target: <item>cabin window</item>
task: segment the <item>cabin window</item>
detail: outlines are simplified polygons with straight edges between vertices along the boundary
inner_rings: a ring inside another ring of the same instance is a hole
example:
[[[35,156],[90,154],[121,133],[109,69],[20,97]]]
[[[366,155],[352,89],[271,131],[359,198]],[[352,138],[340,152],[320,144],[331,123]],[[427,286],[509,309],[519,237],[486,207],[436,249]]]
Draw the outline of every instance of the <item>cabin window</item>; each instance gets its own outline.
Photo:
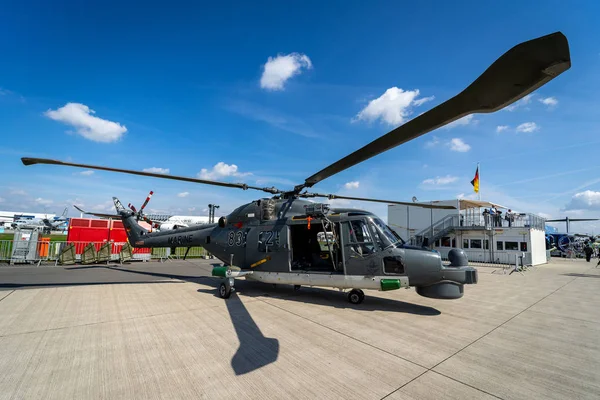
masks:
[[[526,252],[528,251],[527,248],[527,242],[520,242],[520,251]]]
[[[365,220],[353,220],[349,222],[349,241],[351,252],[351,257],[364,256],[375,252],[375,247],[374,242],[367,224]]]
[[[470,247],[476,249],[481,249],[482,247],[482,240],[480,239],[471,239],[470,243]]]
[[[384,273],[389,274],[404,274],[404,265],[401,258],[399,257],[384,257]]]
[[[468,249],[469,247],[469,240],[467,239],[463,239],[463,248]]]
[[[518,251],[519,249],[519,243],[517,242],[510,241],[506,241],[505,244],[505,250],[509,250]]]
[[[504,250],[503,242],[501,241],[497,241],[497,250],[502,251]]]
[[[441,242],[441,247],[451,247],[451,244],[450,237],[442,237]]]

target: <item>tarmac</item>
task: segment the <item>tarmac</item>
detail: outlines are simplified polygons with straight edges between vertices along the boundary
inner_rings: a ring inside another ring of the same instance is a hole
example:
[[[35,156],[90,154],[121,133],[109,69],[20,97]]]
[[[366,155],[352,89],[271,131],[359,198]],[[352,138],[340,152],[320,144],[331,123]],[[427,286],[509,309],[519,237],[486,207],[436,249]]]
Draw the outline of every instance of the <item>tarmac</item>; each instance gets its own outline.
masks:
[[[465,286],[465,296],[458,300],[435,300],[418,296],[414,289],[385,292],[366,291],[365,303],[355,306],[347,302],[345,294],[333,289],[278,287],[239,280],[236,284],[238,292],[226,301],[215,295],[219,280],[210,276],[210,260],[133,263],[128,265],[52,267],[0,267],[0,399],[328,399],[599,399],[600,395],[600,269],[594,261],[552,259],[552,263],[511,275],[495,268],[479,267],[479,284]]]

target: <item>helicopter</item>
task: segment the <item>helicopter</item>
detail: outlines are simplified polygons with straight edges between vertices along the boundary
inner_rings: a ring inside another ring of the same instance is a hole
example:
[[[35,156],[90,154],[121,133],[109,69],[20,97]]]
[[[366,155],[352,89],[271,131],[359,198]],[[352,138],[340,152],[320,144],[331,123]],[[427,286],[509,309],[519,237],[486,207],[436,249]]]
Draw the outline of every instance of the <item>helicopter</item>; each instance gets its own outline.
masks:
[[[288,284],[299,290],[303,286],[331,287],[344,291],[349,289],[348,299],[351,304],[360,304],[365,298],[363,289],[383,291],[414,287],[419,295],[436,299],[458,299],[464,295],[464,285],[478,283],[477,270],[469,265],[466,255],[462,249],[453,249],[448,253],[449,264],[444,264],[439,253],[429,248],[410,246],[378,217],[367,211],[348,208],[332,208],[328,203],[318,203],[311,199],[339,199],[407,205],[415,203],[308,192],[315,184],[377,155],[473,113],[492,113],[506,107],[542,86],[571,67],[568,40],[560,31],[515,45],[499,58],[462,92],[310,176],[302,183],[288,190],[170,175],[38,158],[21,158],[23,165],[45,164],[86,168],[246,190],[262,191],[272,195],[240,206],[228,215],[219,218],[218,223],[150,233],[137,222],[144,217],[142,212],[127,208],[114,196],[113,201],[119,218],[123,221],[130,244],[134,247],[188,247],[201,246],[223,262],[223,266],[213,266],[212,275],[222,279],[217,294],[227,299],[235,289],[235,279],[239,278],[271,284]],[[431,204],[421,206],[425,208],[455,208]]]

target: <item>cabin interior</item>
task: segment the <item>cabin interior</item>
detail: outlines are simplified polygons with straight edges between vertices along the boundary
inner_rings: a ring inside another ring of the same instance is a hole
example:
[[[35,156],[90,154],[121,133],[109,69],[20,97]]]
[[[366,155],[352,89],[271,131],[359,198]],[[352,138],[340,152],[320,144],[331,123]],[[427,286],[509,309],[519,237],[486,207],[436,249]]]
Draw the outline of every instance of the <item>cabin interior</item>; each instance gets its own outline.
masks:
[[[307,224],[294,225],[290,227],[292,254],[292,271],[305,271],[343,274],[343,264],[340,243],[340,234],[339,223],[333,223],[333,232],[330,228],[326,234],[321,223],[312,223],[309,229]]]

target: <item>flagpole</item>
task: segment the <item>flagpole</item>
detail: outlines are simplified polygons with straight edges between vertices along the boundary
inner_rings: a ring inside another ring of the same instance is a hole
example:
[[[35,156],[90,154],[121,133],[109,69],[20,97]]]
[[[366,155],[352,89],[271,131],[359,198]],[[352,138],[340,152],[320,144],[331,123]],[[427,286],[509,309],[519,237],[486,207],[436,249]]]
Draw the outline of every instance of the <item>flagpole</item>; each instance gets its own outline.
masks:
[[[477,166],[478,173],[479,183],[478,181],[479,185],[478,196],[479,201],[481,201],[481,175],[480,164],[478,161]]]

